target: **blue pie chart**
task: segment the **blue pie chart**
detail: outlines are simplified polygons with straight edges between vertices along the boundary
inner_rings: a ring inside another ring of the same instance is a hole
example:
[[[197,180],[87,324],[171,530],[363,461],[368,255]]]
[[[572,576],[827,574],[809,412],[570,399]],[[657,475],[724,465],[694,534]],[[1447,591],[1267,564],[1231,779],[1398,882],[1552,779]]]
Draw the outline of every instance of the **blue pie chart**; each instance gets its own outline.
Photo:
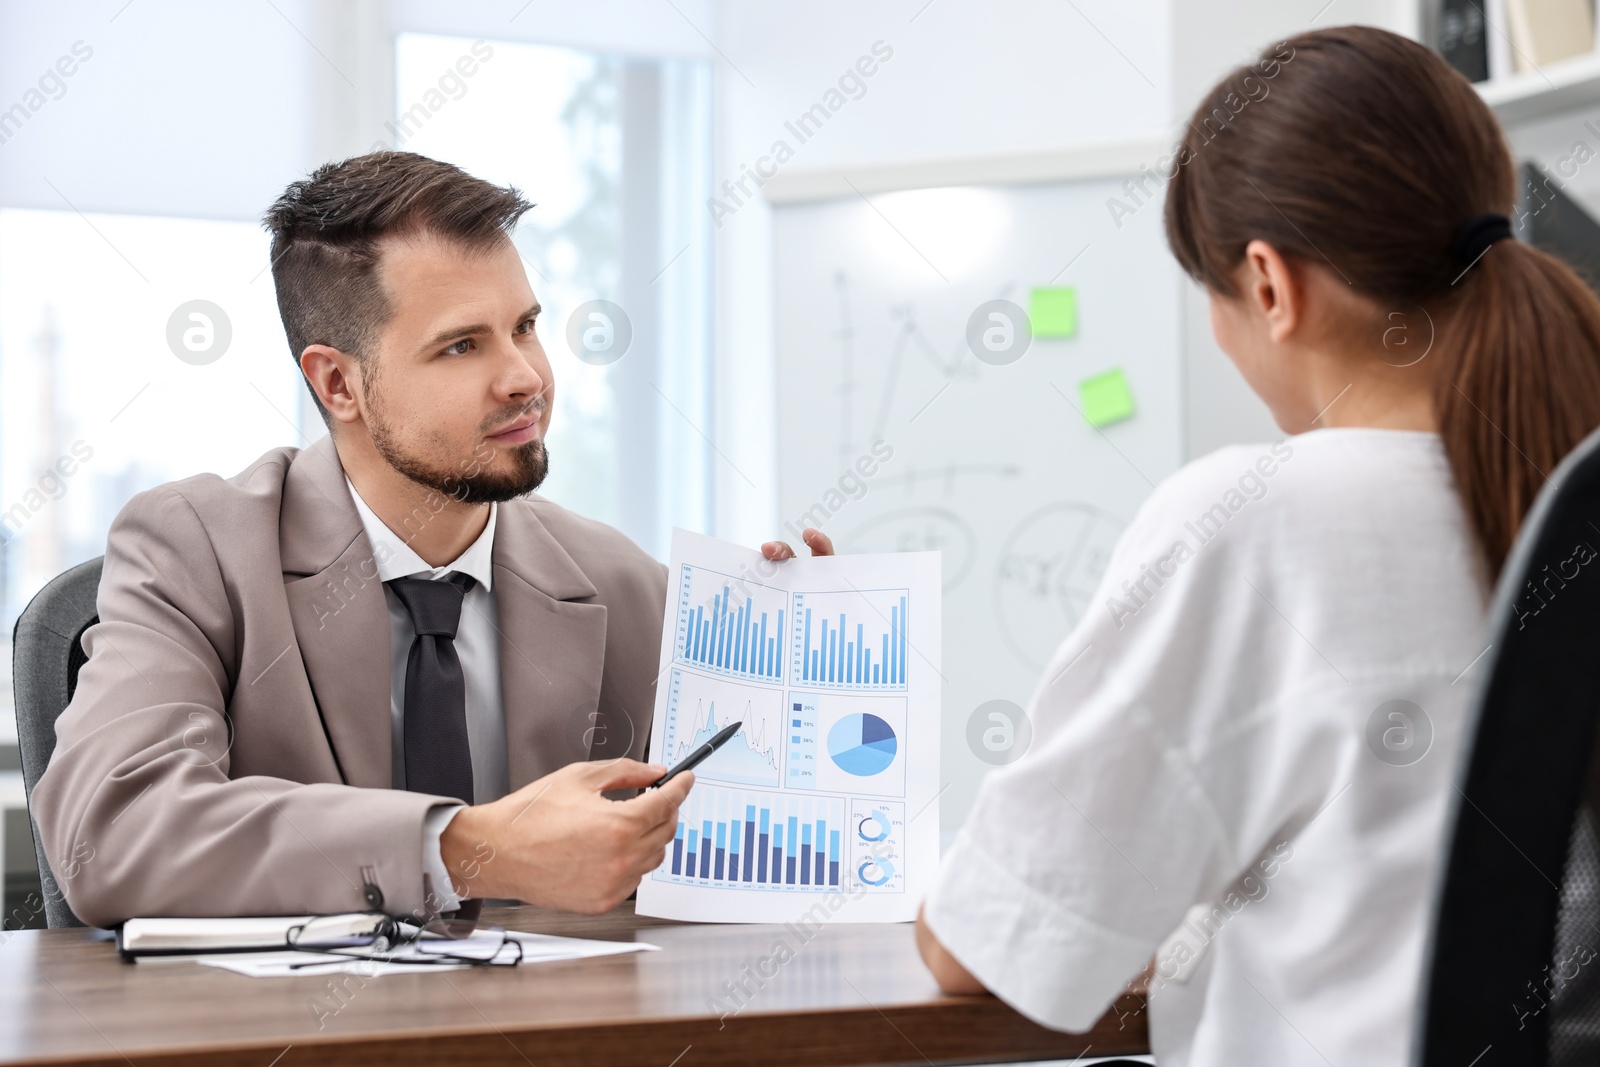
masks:
[[[888,769],[894,761],[898,747],[898,740],[892,728],[884,719],[869,713],[858,713],[845,716],[836,722],[829,731],[827,739],[828,752],[835,765],[847,774],[863,777],[874,776]]]

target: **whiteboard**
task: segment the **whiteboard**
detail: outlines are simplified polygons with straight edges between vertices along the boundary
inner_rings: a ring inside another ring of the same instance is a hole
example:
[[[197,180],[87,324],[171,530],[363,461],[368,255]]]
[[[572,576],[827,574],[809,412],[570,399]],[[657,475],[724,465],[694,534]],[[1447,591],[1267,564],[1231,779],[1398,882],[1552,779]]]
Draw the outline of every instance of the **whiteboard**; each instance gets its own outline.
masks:
[[[774,207],[775,339],[780,525],[793,544],[804,525],[819,525],[844,552],[940,550],[943,554],[942,820],[947,836],[964,821],[982,776],[995,765],[970,740],[980,706],[999,699],[1025,707],[1049,657],[1092,603],[1110,548],[1150,490],[1181,463],[1181,273],[1164,245],[1159,192],[1138,207],[1116,177],[1048,184],[924,189]],[[1078,330],[1067,338],[1034,338],[1018,360],[1000,365],[978,358],[968,343],[969,321],[980,304],[1002,298],[1026,309],[1034,286],[1075,287]],[[1134,414],[1097,430],[1080,413],[1079,381],[1120,367],[1134,397]],[[1135,209],[1113,218],[1111,197]]]

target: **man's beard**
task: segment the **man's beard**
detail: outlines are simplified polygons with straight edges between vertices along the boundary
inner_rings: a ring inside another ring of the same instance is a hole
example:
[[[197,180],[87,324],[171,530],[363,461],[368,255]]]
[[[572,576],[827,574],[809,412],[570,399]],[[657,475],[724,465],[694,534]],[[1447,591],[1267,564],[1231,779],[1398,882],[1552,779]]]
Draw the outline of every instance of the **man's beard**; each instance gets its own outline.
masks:
[[[509,473],[498,473],[483,467],[476,455],[460,462],[454,468],[437,466],[401,451],[387,420],[380,414],[381,404],[371,407],[368,427],[375,449],[391,467],[414,482],[463,503],[473,504],[509,501],[533,491],[544,481],[548,473],[548,453],[542,438],[527,442],[508,451],[514,467]]]

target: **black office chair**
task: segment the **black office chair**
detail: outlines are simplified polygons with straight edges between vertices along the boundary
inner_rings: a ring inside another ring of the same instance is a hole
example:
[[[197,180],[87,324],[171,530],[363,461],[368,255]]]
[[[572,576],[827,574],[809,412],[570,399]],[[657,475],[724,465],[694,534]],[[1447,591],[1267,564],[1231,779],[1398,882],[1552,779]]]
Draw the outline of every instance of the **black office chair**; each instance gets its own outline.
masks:
[[[1451,799],[1455,810],[1446,835],[1449,849],[1436,890],[1432,929],[1424,966],[1412,1062],[1429,1067],[1600,1064],[1600,783],[1596,727],[1600,717],[1600,435],[1599,430],[1585,439],[1551,476],[1524,525],[1495,591],[1481,684]]]
[[[72,697],[85,656],[81,642],[84,631],[98,620],[96,600],[104,557],[98,557],[63,572],[41,589],[17,619],[13,635],[13,680],[20,754],[26,792],[31,801],[31,793],[45,770],[55,746],[55,722]],[[85,925],[70,910],[52,872],[29,810],[48,926],[53,928]]]

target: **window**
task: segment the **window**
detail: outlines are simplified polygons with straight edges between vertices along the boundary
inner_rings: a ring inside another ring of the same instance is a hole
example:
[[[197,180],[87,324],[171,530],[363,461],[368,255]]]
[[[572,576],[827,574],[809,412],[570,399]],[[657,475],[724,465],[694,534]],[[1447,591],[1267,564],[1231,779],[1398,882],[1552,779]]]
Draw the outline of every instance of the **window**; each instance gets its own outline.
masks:
[[[273,446],[305,442],[298,395],[301,386],[279,323],[268,262],[268,236],[253,223],[0,209],[0,464],[0,606],[7,643],[16,616],[44,583],[66,568],[103,553],[109,523],[132,495],[154,485],[208,471],[232,476]]]

